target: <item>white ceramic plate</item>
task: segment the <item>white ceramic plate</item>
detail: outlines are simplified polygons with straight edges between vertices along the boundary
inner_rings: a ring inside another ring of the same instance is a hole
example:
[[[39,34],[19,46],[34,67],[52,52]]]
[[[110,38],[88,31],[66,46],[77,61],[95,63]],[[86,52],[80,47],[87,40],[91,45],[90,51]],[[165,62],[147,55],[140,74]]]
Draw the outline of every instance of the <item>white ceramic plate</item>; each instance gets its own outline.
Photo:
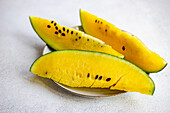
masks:
[[[93,97],[105,97],[112,96],[120,94],[125,93],[125,91],[116,90],[112,90],[100,88],[75,88],[71,87],[55,82],[57,84],[61,87],[65,89],[66,90],[78,95]],[[47,53],[54,51],[47,46],[45,46],[42,53],[43,55]],[[74,27],[75,29],[82,30],[81,26],[76,26],[78,27]]]

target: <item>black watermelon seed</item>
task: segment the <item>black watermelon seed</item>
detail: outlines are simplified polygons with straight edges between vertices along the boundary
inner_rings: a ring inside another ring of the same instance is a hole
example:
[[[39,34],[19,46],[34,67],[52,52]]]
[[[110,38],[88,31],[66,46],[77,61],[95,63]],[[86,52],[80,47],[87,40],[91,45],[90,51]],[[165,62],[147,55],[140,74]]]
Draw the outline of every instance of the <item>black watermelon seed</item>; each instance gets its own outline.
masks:
[[[98,77],[98,75],[96,75],[95,79],[99,78]]]
[[[97,21],[98,20],[95,20],[95,24]]]
[[[102,78],[102,76],[100,76],[99,79],[100,81]]]
[[[55,34],[58,34],[57,30],[56,32],[55,30]]]
[[[76,37],[75,41],[79,40],[77,39]]]
[[[52,26],[48,25],[46,26],[49,28]]]
[[[102,25],[102,22],[101,23]]]
[[[99,24],[99,21],[98,22]]]
[[[58,29],[57,25],[56,27],[55,27],[57,31]]]
[[[107,29],[105,29],[105,32],[107,32]]]
[[[112,85],[113,87],[117,84],[116,83]]]
[[[65,27],[63,27],[63,31],[65,31]]]
[[[102,45],[101,47],[103,47]]]
[[[89,41],[89,39],[86,40]]]
[[[73,34],[73,31],[71,31],[71,34]]]
[[[44,73],[47,74],[47,72]]]
[[[67,29],[67,34],[69,31],[69,29]]]
[[[61,33],[61,30],[59,30],[59,33]]]
[[[124,45],[122,48],[123,52],[125,49]]]
[[[79,39],[81,39],[81,36],[79,36]]]
[[[78,33],[75,34],[78,35]]]
[[[53,21],[50,22],[53,23]]]
[[[60,34],[63,36],[65,36],[65,33]]]
[[[110,81],[111,79],[112,78],[107,78],[106,81]]]
[[[56,23],[54,23],[54,26],[56,26]]]
[[[87,77],[90,77],[90,74],[88,73]]]

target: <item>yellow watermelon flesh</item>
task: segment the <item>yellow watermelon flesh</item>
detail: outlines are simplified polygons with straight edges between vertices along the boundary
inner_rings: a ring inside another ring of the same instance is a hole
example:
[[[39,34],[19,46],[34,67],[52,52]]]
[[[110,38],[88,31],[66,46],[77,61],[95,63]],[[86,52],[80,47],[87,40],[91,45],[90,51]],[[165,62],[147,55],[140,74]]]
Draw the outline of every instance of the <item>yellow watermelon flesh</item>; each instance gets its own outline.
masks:
[[[76,50],[62,50],[58,51],[52,52],[42,56],[35,61],[32,65],[30,69],[31,72],[38,75],[39,76],[51,79],[59,83],[72,87],[79,87],[100,88],[108,88],[112,89],[128,91],[133,92],[139,92],[143,94],[152,95],[154,92],[155,88],[154,83],[150,77],[142,70],[135,65],[125,60],[115,56],[103,53],[97,52],[84,51]]]
[[[154,52],[153,52],[146,47],[137,37],[124,31],[123,31],[116,27],[112,24],[100,18],[85,11],[80,10],[80,17],[82,25],[83,28],[86,33],[95,37],[103,41],[112,46],[113,50],[114,49],[125,56],[125,59],[133,63],[148,73],[157,72],[163,69],[167,64],[167,63],[164,59]]]

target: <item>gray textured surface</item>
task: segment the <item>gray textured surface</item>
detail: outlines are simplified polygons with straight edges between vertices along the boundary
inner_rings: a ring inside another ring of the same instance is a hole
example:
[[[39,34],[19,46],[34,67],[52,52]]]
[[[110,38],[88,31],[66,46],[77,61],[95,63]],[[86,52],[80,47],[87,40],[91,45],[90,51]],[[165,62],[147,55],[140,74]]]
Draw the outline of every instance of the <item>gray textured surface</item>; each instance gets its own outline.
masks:
[[[109,113],[116,112],[142,113],[147,112],[160,113],[166,113],[170,112],[170,87],[169,83],[170,79],[170,69],[169,65],[161,72],[152,74],[150,75],[156,85],[156,89],[154,95],[152,96],[143,95],[138,93],[128,93],[116,96],[104,98],[90,98],[77,96],[63,90],[50,80],[38,77],[29,72],[29,67],[36,58],[40,56],[43,47],[45,43],[41,41],[31,27],[28,16],[36,16],[55,20],[62,25],[71,26],[80,25],[79,14],[79,8],[88,11],[105,19],[119,27],[136,35],[152,50],[156,52],[164,58],[168,62],[170,62],[170,16],[169,9],[170,1],[168,0],[147,0],[143,1],[131,0],[101,0],[103,1],[95,0],[91,1],[89,0],[83,1],[75,0],[65,1],[54,0],[48,1],[42,0],[38,2],[34,0],[1,0],[0,3],[0,77],[0,113],[7,113],[13,112],[17,113],[22,112],[59,113],[102,113],[106,112]]]

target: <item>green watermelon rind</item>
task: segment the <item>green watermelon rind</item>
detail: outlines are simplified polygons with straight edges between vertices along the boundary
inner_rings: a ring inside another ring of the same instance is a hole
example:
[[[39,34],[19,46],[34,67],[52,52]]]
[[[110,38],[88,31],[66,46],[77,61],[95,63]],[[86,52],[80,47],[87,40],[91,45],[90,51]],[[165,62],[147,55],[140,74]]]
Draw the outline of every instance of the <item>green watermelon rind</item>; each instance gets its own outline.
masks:
[[[81,24],[83,30],[86,34],[86,32],[83,26],[82,17],[81,13],[82,11],[83,10],[79,9],[79,12]]]

